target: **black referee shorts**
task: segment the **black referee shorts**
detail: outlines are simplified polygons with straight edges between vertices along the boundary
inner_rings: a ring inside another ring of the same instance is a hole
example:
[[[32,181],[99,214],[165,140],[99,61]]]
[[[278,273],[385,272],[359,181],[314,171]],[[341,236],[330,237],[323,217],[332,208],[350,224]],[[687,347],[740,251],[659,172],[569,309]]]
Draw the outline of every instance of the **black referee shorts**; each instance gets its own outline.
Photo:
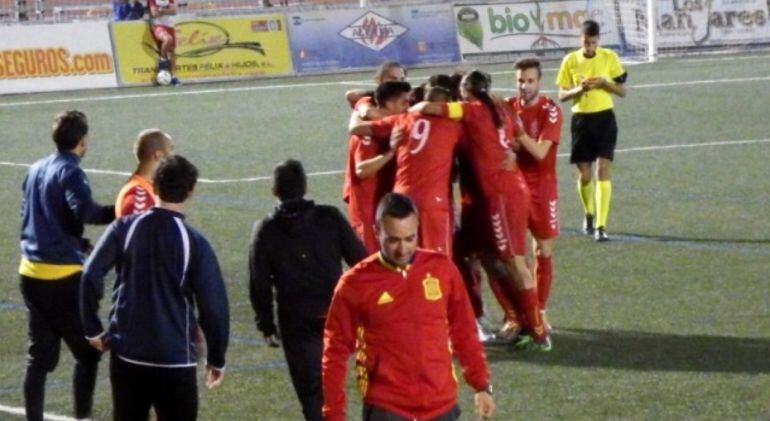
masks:
[[[618,129],[614,111],[611,109],[594,113],[576,113],[572,115],[571,125],[572,145],[570,160],[571,164],[593,162],[598,158],[603,158],[613,161],[618,133]]]

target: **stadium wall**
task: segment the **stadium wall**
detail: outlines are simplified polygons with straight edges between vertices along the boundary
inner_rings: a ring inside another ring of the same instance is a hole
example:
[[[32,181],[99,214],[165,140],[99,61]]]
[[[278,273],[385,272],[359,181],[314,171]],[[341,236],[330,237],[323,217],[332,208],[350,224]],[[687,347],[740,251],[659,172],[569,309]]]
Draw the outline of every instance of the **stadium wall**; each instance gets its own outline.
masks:
[[[388,59],[397,60],[411,67],[455,63],[461,61],[503,61],[526,55],[557,57],[579,46],[578,27],[585,18],[593,18],[603,24],[603,43],[624,53],[642,50],[646,23],[644,0],[556,0],[511,2],[490,1],[456,5],[448,3],[325,10],[295,11],[222,17],[178,17],[179,76],[186,81],[209,81],[353,71],[371,68]],[[146,85],[151,83],[155,70],[157,53],[146,22],[87,21],[83,22],[40,25],[0,26],[0,94]],[[770,3],[765,0],[657,0],[657,36],[659,52],[679,54],[735,47],[739,49],[770,45]]]
[[[117,87],[114,58],[107,25],[103,22],[83,22],[52,25],[21,25],[0,27],[0,93],[4,94]]]

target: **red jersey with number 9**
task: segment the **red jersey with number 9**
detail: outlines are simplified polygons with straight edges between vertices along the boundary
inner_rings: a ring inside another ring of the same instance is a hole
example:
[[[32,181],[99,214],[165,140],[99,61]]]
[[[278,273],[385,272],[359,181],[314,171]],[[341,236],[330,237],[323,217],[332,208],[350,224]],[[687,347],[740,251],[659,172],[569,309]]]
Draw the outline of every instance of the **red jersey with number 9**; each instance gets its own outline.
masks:
[[[416,113],[407,113],[394,120],[386,118],[372,123],[374,138],[387,138],[394,129],[400,129],[403,133],[401,141],[396,147],[396,173],[393,191],[410,196],[421,207],[449,207],[450,187],[453,157],[456,146],[462,134],[462,125],[458,122],[441,117],[427,116]]]

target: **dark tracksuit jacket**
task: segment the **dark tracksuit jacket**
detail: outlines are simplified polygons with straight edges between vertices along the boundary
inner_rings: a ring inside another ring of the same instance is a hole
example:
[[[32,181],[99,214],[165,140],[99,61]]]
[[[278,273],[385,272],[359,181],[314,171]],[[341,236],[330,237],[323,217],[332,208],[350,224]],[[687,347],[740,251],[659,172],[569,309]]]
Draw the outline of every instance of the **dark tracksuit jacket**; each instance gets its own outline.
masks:
[[[112,306],[109,318],[108,338],[113,354],[125,362],[152,367],[194,367],[197,359],[194,342],[199,323],[205,335],[208,351],[208,363],[216,368],[224,368],[229,334],[229,309],[227,295],[217,259],[208,241],[197,231],[184,222],[182,214],[156,207],[145,213],[127,216],[112,223],[103,234],[86,264],[80,286],[81,316],[87,337],[97,337],[104,332],[98,313],[98,305],[104,291],[103,277],[115,266],[117,274],[112,294]]]
[[[20,274],[36,278],[34,271],[28,272],[30,264],[41,263],[56,265],[82,265],[88,248],[87,243],[82,237],[84,232],[84,223],[95,224],[106,224],[114,220],[114,207],[100,205],[93,200],[90,187],[86,175],[79,166],[80,158],[72,152],[58,152],[50,155],[32,165],[22,185],[23,195],[21,210],[21,233],[20,244],[23,261]]]
[[[263,220],[255,224],[250,250],[250,298],[256,314],[257,328],[265,335],[271,335],[277,332],[273,314],[274,288],[277,293],[278,317],[283,343],[283,347],[293,384],[302,406],[305,419],[311,421],[322,420],[321,360],[323,345],[323,326],[335,286],[342,272],[342,258],[351,266],[366,257],[366,251],[350,225],[337,208],[330,206],[316,205],[311,201],[299,199],[284,202]]]

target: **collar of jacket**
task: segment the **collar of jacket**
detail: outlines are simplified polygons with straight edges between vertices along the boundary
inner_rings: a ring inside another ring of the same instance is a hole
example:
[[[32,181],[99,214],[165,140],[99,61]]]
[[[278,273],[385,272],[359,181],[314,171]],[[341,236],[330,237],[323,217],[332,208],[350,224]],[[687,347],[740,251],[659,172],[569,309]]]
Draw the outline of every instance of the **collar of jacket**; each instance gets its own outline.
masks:
[[[178,212],[168,209],[163,208],[159,206],[155,206],[150,210],[153,212],[160,213],[164,213],[169,215],[173,217],[178,217],[182,219],[186,216],[182,213]]]
[[[381,265],[387,269],[400,274],[405,277],[408,272],[417,256],[417,251],[413,256],[410,262],[403,268],[399,266],[391,261],[380,251],[378,253],[378,259]]]
[[[299,198],[297,199],[293,199],[282,202],[276,207],[276,214],[284,216],[293,216],[305,210],[314,206],[314,202],[303,198]]]
[[[74,163],[79,164],[82,158],[73,152],[69,151],[65,151],[63,152],[59,151],[55,154],[59,157],[60,157],[69,161],[73,161]]]

